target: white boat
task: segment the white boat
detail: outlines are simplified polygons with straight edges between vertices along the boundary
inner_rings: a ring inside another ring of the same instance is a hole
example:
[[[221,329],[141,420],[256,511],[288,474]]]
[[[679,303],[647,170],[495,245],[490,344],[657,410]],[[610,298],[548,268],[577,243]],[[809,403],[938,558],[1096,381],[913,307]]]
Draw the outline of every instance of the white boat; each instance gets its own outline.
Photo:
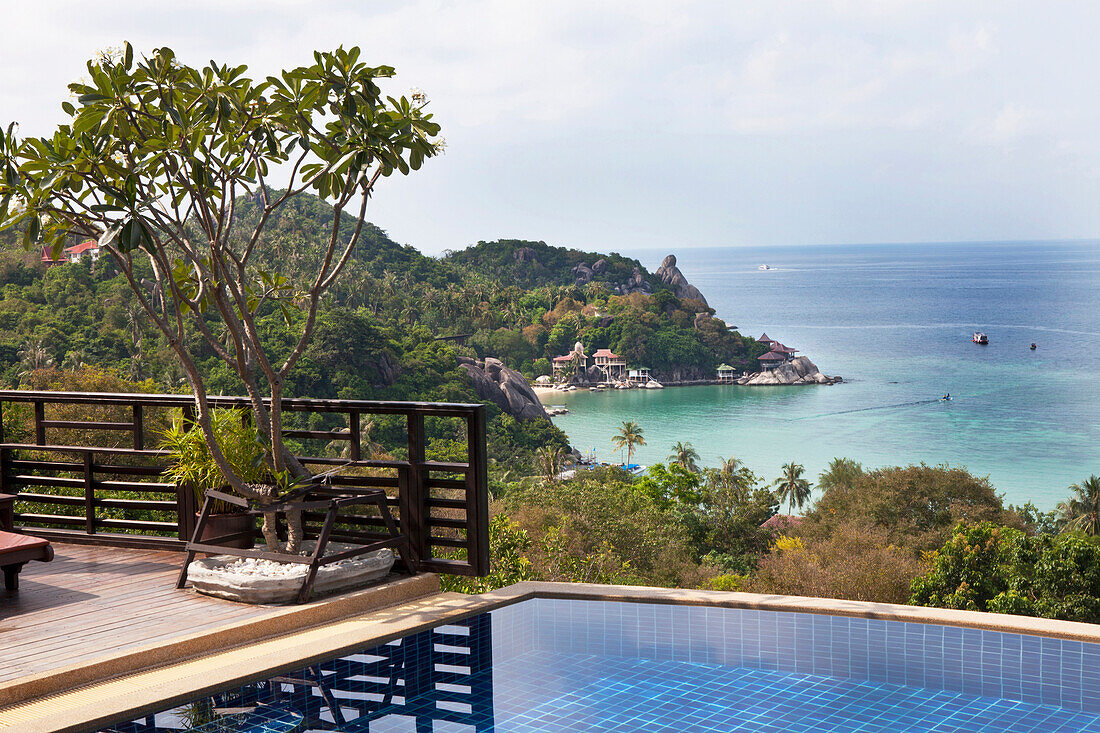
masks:
[[[664,387],[663,385],[655,380],[651,380],[645,384],[645,389],[663,389]]]
[[[771,270],[775,268],[772,268],[767,264],[763,264],[758,267],[758,270],[764,271],[767,270]]]

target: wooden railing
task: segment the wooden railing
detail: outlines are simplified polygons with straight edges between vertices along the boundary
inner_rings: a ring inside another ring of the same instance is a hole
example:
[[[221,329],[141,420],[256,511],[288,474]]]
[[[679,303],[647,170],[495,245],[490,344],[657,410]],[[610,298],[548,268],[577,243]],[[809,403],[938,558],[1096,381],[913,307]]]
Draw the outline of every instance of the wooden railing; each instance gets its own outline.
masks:
[[[0,493],[17,494],[15,524],[24,532],[60,541],[182,550],[194,527],[197,504],[192,489],[163,482],[166,458],[150,428],[151,421],[166,425],[169,411],[180,411],[184,420],[194,419],[194,400],[183,395],[0,391]],[[282,401],[287,423],[321,422],[325,429],[307,423],[283,430],[286,438],[302,444],[348,442],[341,458],[303,450],[298,459],[317,472],[331,472],[331,485],[349,488],[384,488],[402,531],[410,539],[414,564],[418,570],[480,576],[488,573],[488,508],[485,407],[477,404],[291,399]],[[368,416],[404,416],[404,460],[372,460],[362,442],[362,420]],[[466,459],[457,463],[426,460],[426,418],[463,421],[448,433],[465,437]],[[351,542],[385,536],[380,517],[364,513],[341,517],[333,540]],[[210,397],[213,407],[250,409],[247,397]],[[322,516],[305,514],[307,536]]]

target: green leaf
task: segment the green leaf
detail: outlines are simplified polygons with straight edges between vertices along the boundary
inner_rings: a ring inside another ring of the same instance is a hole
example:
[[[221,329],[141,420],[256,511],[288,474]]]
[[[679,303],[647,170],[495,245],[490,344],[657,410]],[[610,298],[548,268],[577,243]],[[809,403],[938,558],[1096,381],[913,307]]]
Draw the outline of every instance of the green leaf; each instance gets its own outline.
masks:
[[[109,99],[109,97],[97,92],[82,94],[78,99],[79,104],[86,105],[92,103]]]

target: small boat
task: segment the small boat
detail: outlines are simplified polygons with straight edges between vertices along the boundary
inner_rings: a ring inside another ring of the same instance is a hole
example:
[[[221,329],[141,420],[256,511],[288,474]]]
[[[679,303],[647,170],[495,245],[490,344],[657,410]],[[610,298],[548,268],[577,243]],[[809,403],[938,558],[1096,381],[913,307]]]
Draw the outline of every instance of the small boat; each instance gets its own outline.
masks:
[[[945,393],[940,399],[940,401],[951,401],[952,399],[950,393]]]
[[[1030,350],[1034,350],[1033,351],[1037,349],[1037,344],[1033,342],[1030,346]]]
[[[764,271],[769,270],[775,269],[766,264],[761,264],[758,268],[758,270]]]
[[[977,344],[984,345],[988,345],[989,342],[986,334],[982,332],[974,332],[972,337],[972,341]]]

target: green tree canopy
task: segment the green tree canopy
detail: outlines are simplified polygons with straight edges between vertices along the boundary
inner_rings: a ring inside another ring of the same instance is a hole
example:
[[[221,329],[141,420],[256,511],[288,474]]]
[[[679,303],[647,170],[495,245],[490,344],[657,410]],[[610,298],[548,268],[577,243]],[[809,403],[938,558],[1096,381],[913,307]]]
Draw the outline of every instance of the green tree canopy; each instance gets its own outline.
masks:
[[[1018,517],[1004,508],[1002,501],[987,478],[974,476],[962,468],[920,465],[890,467],[862,473],[851,485],[835,485],[819,498],[807,518],[814,527],[806,528],[816,532],[827,532],[829,528],[840,523],[854,521],[886,530],[891,543],[917,552],[942,546],[957,523],[987,520],[1006,525],[1023,526]]]
[[[944,546],[934,553],[930,570],[913,581],[910,604],[1006,613],[1095,623],[1100,622],[1100,543],[1079,532],[1057,535],[1029,536],[1017,529],[983,522],[977,524],[957,526]]]

